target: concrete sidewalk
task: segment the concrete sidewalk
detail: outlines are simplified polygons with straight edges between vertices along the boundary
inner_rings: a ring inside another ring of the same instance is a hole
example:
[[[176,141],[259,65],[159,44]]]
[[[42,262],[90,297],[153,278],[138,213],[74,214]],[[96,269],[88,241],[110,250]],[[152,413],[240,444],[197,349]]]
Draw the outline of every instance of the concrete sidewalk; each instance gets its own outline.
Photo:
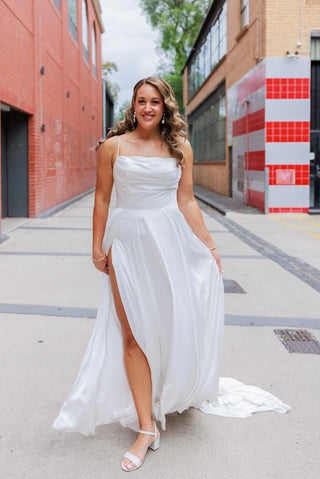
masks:
[[[309,263],[320,270],[320,256],[319,252],[320,234],[320,214],[314,214],[287,213],[283,214],[263,214],[258,210],[242,203],[240,203],[232,198],[221,195],[198,186],[194,186],[195,197],[204,204],[210,206],[209,211],[218,211],[223,216],[227,217],[230,222],[235,221],[253,234],[255,234],[279,248],[284,252]]]
[[[289,353],[274,334],[274,327],[293,326],[306,327],[320,341],[320,296],[318,291],[319,239],[312,228],[312,235],[287,225],[288,219],[280,215],[275,219],[253,212],[247,213],[230,211],[226,218],[203,206],[205,220],[221,251],[225,279],[234,282],[243,293],[226,293],[226,323],[222,374],[265,389],[278,396],[293,407],[288,414],[260,413],[246,419],[232,419],[206,415],[194,409],[169,415],[159,452],[148,452],[145,464],[135,474],[141,478],[240,479],[316,479],[319,475],[320,460],[318,452],[320,423],[319,414],[320,385],[319,380],[320,355]],[[95,436],[85,437],[75,433],[58,433],[50,427],[74,380],[91,333],[100,290],[100,276],[91,265],[91,219],[93,199],[92,193],[47,219],[29,219],[9,225],[5,231],[9,238],[0,245],[1,278],[0,309],[1,410],[6,412],[2,417],[0,439],[1,477],[8,479],[95,479],[125,477],[120,468],[121,457],[135,437],[134,433],[116,424],[98,427]],[[310,266],[308,279],[291,268],[290,257]],[[258,244],[256,237],[264,241]]]

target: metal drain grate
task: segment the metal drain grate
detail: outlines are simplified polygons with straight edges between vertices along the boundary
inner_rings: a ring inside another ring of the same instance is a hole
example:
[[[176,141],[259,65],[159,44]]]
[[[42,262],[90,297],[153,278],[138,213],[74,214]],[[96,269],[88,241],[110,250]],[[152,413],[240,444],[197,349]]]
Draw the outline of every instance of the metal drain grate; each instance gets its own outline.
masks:
[[[280,340],[288,350],[290,352],[299,353],[316,354],[320,354],[320,343],[307,331],[302,329],[302,330],[285,329],[283,330],[275,329],[274,332],[278,336]]]
[[[245,294],[247,293],[243,290],[243,288],[236,282],[237,281],[224,279],[223,281],[224,283],[224,292],[226,293]]]

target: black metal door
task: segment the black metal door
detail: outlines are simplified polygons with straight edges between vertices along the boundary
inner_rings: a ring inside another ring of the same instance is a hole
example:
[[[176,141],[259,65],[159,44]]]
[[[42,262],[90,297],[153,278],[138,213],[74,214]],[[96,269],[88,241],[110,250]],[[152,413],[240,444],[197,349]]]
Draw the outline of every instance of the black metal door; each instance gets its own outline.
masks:
[[[7,114],[1,111],[1,202],[2,200],[1,207],[1,212],[3,218],[8,216],[8,183],[7,160]]]
[[[311,66],[311,144],[310,148],[315,157],[310,163],[310,208],[319,209],[320,207],[320,61],[312,61]]]
[[[1,115],[1,131],[3,138],[1,142],[2,160],[2,165],[1,169],[2,177],[2,216],[17,217],[28,217],[28,116],[18,111],[12,110]]]

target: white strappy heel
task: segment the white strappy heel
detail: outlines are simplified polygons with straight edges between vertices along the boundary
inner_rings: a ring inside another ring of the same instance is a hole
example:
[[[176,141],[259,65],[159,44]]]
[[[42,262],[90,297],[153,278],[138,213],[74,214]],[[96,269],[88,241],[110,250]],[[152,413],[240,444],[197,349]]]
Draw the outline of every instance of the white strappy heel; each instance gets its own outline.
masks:
[[[125,472],[130,472],[135,470],[142,466],[144,461],[141,461],[137,456],[132,453],[128,451],[124,454],[123,458],[126,458],[130,460],[135,466],[134,468],[130,468],[127,464],[126,465],[122,459],[121,467]],[[139,429],[139,433],[154,436],[153,442],[147,447],[155,451],[159,448],[160,442],[160,431],[157,437],[157,432],[156,421],[155,424],[155,432],[151,432],[140,430]]]

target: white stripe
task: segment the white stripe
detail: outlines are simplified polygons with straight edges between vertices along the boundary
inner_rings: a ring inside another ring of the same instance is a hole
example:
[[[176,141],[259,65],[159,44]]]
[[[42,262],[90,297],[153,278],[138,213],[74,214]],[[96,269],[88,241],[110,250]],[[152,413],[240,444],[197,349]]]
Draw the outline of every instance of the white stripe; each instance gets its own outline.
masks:
[[[281,207],[294,208],[299,207],[304,208],[309,207],[309,185],[299,185],[297,186],[269,186],[269,207],[276,207],[283,208]]]
[[[235,90],[233,91],[234,86],[228,89],[227,103],[228,107],[228,123],[229,121],[232,127],[233,122],[239,119],[246,117],[246,104],[241,102],[237,99],[237,91]],[[248,98],[250,102],[249,105],[249,114],[253,113],[265,107],[265,85],[259,89],[253,92]]]
[[[310,100],[296,99],[292,100],[284,99],[282,100],[266,100],[266,108],[265,117],[266,121],[310,121]]]
[[[310,78],[310,58],[308,57],[297,58],[275,57],[270,57],[266,59],[266,78]]]
[[[264,171],[256,171],[251,170],[247,171],[247,189],[249,189],[264,193],[265,182],[264,179],[265,175]]]
[[[274,164],[275,165],[283,165],[290,164],[288,165],[303,164],[309,164],[310,160],[310,144],[306,142],[288,143],[277,142],[275,143],[266,143],[265,147],[266,153],[266,165]]]
[[[249,151],[259,151],[265,149],[265,129],[261,129],[263,130],[259,130],[249,133]],[[232,143],[233,147],[233,151],[238,155],[244,154],[247,150],[247,136],[248,135],[244,134],[233,138],[233,142]]]

